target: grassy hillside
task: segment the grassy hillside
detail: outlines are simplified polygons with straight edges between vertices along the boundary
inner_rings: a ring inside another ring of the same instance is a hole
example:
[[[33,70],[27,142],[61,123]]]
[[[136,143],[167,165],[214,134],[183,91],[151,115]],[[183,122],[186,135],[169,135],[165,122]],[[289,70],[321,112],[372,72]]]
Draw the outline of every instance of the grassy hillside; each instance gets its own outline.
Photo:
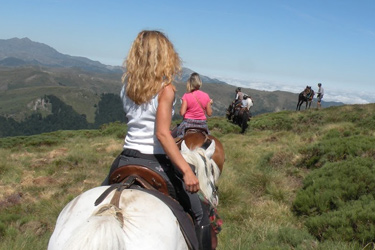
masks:
[[[240,128],[219,117],[209,119],[209,124],[212,134],[219,138],[225,147],[226,161],[219,185],[219,212],[224,222],[222,231],[219,235],[219,250],[238,249],[374,249],[375,235],[372,230],[375,223],[372,215],[375,202],[372,196],[375,192],[371,184],[375,178],[375,151],[373,146],[375,141],[375,104],[365,105],[352,105],[297,112],[287,111],[266,114],[253,117],[248,130],[244,135],[239,134]],[[121,149],[126,128],[123,124],[112,124],[99,130],[79,131],[61,131],[33,136],[4,138],[0,139],[0,249],[45,249],[58,215],[65,204],[82,192],[99,185],[106,175],[110,165]],[[363,170],[364,174],[349,172],[354,169]],[[336,226],[329,221],[336,218]],[[371,232],[371,236],[358,233]],[[365,183],[361,187],[355,183]]]

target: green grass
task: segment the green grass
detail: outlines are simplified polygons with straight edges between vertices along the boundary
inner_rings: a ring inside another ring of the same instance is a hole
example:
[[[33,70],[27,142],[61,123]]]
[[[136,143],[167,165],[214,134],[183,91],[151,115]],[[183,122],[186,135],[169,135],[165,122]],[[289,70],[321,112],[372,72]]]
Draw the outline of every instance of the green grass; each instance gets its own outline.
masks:
[[[253,117],[248,130],[244,135],[239,134],[240,128],[221,117],[210,118],[208,123],[211,131],[224,145],[226,156],[225,166],[219,182],[219,204],[218,211],[224,223],[219,238],[218,250],[241,249],[375,249],[374,223],[373,212],[375,205],[373,181],[375,177],[375,152],[373,148],[375,137],[374,116],[375,104],[336,107],[314,110],[272,113]],[[106,175],[113,160],[121,150],[126,129],[124,124],[115,123],[103,126],[98,130],[64,131],[25,137],[0,138],[0,249],[45,249],[59,213],[68,202],[84,191],[99,185]]]

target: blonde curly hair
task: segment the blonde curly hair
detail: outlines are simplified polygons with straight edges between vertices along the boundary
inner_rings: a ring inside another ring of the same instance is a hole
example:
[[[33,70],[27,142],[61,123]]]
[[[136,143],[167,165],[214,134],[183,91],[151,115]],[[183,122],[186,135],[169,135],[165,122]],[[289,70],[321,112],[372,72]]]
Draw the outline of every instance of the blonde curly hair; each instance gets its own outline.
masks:
[[[175,76],[181,72],[181,61],[178,54],[175,50],[173,45],[169,40],[166,35],[159,31],[151,31],[145,30],[140,32],[134,41],[131,47],[127,57],[123,64],[125,72],[122,77],[122,82],[126,84],[126,93],[129,98],[139,105],[149,101],[165,86],[171,84]]]

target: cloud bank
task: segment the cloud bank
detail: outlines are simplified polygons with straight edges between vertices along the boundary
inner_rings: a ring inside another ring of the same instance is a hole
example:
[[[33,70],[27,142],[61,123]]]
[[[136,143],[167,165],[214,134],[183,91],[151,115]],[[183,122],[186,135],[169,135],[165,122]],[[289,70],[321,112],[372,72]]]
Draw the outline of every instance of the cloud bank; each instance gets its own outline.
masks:
[[[268,91],[284,91],[294,93],[299,93],[303,90],[305,86],[281,83],[273,82],[263,82],[222,77],[211,77],[225,82],[231,85],[259,90]],[[360,91],[355,92],[346,90],[338,90],[331,87],[330,88],[323,86],[325,94],[324,95],[324,101],[341,102],[347,104],[362,104],[375,103],[375,93]],[[312,86],[312,88],[316,93],[318,89],[317,86]]]

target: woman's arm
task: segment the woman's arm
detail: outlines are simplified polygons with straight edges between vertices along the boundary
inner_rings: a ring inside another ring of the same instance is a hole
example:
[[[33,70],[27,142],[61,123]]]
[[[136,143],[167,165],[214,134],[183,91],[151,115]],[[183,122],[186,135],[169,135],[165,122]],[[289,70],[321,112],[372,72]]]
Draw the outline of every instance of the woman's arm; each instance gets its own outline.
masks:
[[[183,116],[185,115],[187,108],[187,101],[184,99],[182,99],[182,102],[180,110],[180,115]]]
[[[156,117],[156,135],[162,146],[167,155],[173,164],[179,168],[183,175],[183,179],[187,190],[188,191],[193,193],[199,191],[199,182],[197,178],[190,167],[181,154],[173,138],[170,133],[170,128],[172,117],[172,112],[174,97],[174,90],[172,85],[168,85],[160,92],[159,96],[157,112]]]
[[[209,116],[213,115],[212,114],[212,105],[210,105],[214,102],[213,101],[211,98],[210,101],[207,105],[206,108],[206,114]]]

